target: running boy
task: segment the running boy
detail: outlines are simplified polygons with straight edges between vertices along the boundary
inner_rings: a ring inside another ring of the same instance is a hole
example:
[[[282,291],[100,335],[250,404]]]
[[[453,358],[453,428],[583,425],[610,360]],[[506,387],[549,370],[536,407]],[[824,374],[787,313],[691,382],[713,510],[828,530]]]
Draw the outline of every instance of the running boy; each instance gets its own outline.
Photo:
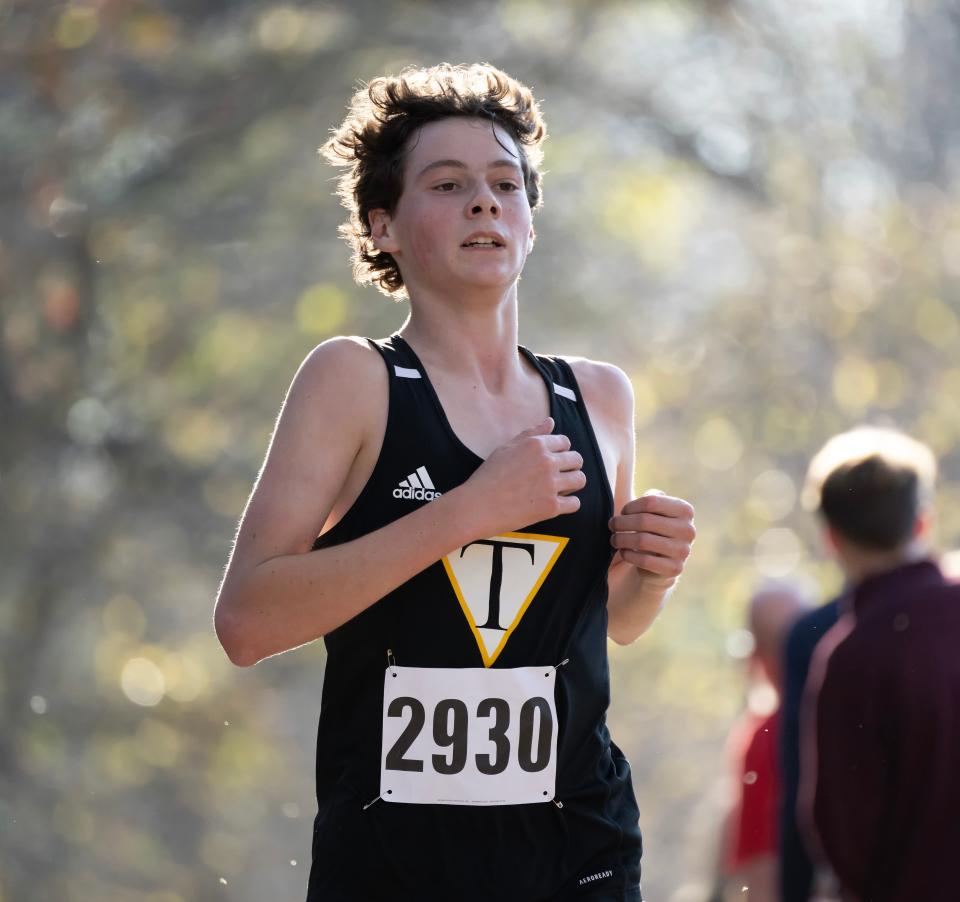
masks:
[[[532,213],[540,205],[541,115],[530,90],[489,65],[442,66],[374,80],[354,96],[348,116],[321,152],[343,170],[339,193],[351,216],[342,230],[353,247],[355,277],[410,301],[410,316],[397,334],[375,342],[346,336],[323,342],[302,361],[285,399],[262,471],[245,511],[217,601],[214,625],[228,656],[242,667],[324,636],[328,651],[317,745],[317,813],[307,900],[502,900],[638,900],[641,842],[629,766],[604,726],[609,690],[606,637],[629,644],[649,626],[683,568],[694,537],[693,510],[687,502],[655,492],[633,499],[633,390],[623,372],[606,363],[535,355],[517,343],[517,282],[534,241]]]

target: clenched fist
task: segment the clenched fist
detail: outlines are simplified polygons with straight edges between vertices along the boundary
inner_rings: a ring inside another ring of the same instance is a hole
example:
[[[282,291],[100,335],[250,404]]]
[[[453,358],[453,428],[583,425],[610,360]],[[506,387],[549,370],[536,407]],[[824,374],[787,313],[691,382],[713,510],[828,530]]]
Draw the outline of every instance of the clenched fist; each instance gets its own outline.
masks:
[[[571,494],[585,487],[586,477],[582,470],[583,457],[572,449],[568,436],[553,433],[554,421],[549,417],[537,426],[522,432],[493,452],[463,486],[471,492],[477,532],[485,536],[513,531],[525,526],[563,514],[576,512],[580,506],[580,500]]]
[[[656,491],[652,491],[627,503],[620,514],[609,521],[612,546],[617,550],[620,558],[642,570],[673,582],[681,574],[695,538],[694,509],[688,502]]]

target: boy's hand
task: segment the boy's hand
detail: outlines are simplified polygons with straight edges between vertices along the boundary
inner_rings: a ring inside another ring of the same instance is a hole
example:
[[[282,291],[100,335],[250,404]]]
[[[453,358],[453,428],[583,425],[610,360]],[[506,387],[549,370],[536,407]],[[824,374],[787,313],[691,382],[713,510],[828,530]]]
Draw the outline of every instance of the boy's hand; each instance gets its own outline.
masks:
[[[668,496],[657,490],[651,490],[642,496],[627,503],[619,516],[613,517],[608,524],[612,534],[611,543],[621,559],[669,584],[674,583],[682,572],[696,535],[693,507],[684,500]]]
[[[586,477],[582,470],[583,457],[572,449],[568,436],[553,434],[554,420],[549,417],[537,426],[524,431],[493,452],[462,487],[472,493],[474,501],[471,506],[477,517],[476,530],[482,537],[510,531],[563,514],[577,512],[581,501],[571,494],[585,487]]]

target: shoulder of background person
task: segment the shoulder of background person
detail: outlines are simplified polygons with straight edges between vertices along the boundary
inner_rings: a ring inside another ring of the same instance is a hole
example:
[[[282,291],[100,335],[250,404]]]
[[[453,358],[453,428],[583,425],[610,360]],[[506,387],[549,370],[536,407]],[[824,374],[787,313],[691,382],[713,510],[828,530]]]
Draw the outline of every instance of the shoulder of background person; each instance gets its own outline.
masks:
[[[934,642],[941,638],[955,645],[960,637],[960,584],[948,581],[920,584],[913,587],[898,586],[896,591],[871,600],[858,611],[857,624],[854,633],[871,642],[893,642],[899,645],[898,637],[904,638],[907,631],[921,629]]]

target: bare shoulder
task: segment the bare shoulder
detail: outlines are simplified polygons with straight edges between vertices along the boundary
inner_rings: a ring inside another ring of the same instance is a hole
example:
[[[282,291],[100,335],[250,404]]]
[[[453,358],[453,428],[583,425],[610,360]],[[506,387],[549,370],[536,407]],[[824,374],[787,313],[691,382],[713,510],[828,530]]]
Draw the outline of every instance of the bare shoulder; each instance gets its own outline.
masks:
[[[304,465],[315,466],[317,457],[309,453],[310,448],[330,455],[345,454],[352,461],[361,447],[382,430],[386,417],[389,389],[387,372],[380,354],[365,339],[354,336],[340,336],[326,340],[313,348],[302,361],[292,380],[280,414],[276,437],[289,439],[307,454]],[[279,450],[285,465],[287,445],[285,441]]]
[[[365,384],[375,381],[385,382],[385,368],[379,353],[370,346],[366,339],[356,336],[338,336],[327,340],[316,346],[306,355],[295,376],[293,386],[300,382],[309,387],[322,384],[328,387],[338,383],[353,383],[358,380]]]
[[[387,374],[379,353],[363,339],[355,336],[339,336],[327,340],[314,347],[305,357],[294,374],[281,409],[278,426],[296,430],[307,442],[315,440],[324,432],[327,440],[338,434],[345,443],[357,443],[365,438],[370,427],[375,425],[387,398],[388,388]]]
[[[631,383],[625,372],[614,364],[581,357],[564,357],[573,370],[587,406],[592,418],[601,417],[608,428],[621,428],[632,429],[634,402],[634,395]]]
[[[613,364],[579,357],[565,357],[576,377],[604,462],[614,499],[615,510],[620,510],[629,498],[633,484],[634,424],[634,396],[632,386],[624,371]]]
[[[308,551],[340,495],[359,454],[382,435],[388,404],[388,378],[380,354],[363,339],[342,336],[321,343],[307,354],[294,374],[274,427],[266,457],[243,516],[224,584],[271,557]]]

